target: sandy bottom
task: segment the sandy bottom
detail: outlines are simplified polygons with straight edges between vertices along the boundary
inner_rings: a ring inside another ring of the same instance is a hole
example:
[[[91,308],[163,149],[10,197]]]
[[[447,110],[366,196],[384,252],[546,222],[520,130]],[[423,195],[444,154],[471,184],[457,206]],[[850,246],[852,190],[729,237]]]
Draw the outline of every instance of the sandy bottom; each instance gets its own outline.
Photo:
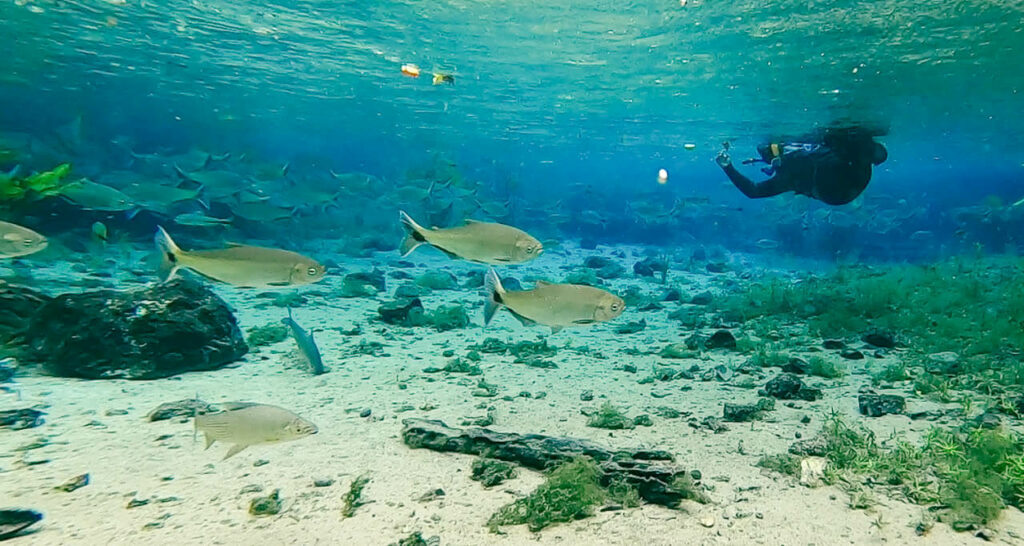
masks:
[[[421,373],[424,367],[445,365],[445,348],[464,356],[468,346],[492,336],[508,342],[549,336],[546,329],[522,327],[503,311],[486,330],[479,325],[482,297],[476,291],[437,292],[423,299],[428,309],[451,300],[473,306],[474,327],[448,332],[394,328],[373,321],[379,300],[324,297],[341,283],[337,275],[305,290],[311,303],[296,309],[296,318],[308,328],[322,328],[317,337],[330,373],[315,378],[297,366],[291,339],[250,354],[235,367],[155,381],[87,381],[22,375],[14,393],[0,394],[4,408],[35,406],[48,412],[43,427],[0,434],[0,506],[33,508],[46,514],[36,533],[9,541],[17,544],[389,544],[418,530],[424,537],[439,536],[442,544],[672,544],[963,544],[983,541],[939,524],[924,538],[914,533],[926,510],[876,494],[879,505],[866,511],[848,508],[849,495],[833,487],[811,489],[753,466],[762,454],[783,452],[799,433],[810,439],[832,409],[865,423],[883,437],[919,438],[933,423],[894,416],[865,420],[857,415],[856,394],[873,359],[849,363],[851,374],[838,382],[810,381],[826,387],[824,401],[779,405],[765,422],[728,424],[730,431],[718,434],[690,427],[685,419],[654,418],[654,426],[612,433],[587,427],[581,411],[609,400],[635,415],[665,405],[699,418],[721,415],[723,402],[753,403],[757,391],[697,380],[638,385],[656,363],[683,365],[653,356],[629,356],[626,351],[679,342],[690,334],[665,317],[671,309],[646,313],[631,310],[611,324],[565,331],[548,338],[550,344],[598,349],[606,359],[562,349],[556,358],[558,369],[536,369],[512,363],[513,356],[483,355],[483,378],[502,387],[496,399],[470,396],[478,377]],[[490,533],[485,524],[492,512],[542,483],[541,475],[531,471],[490,490],[468,478],[473,457],[408,449],[400,440],[401,419],[423,416],[456,425],[464,418],[485,415],[487,405],[495,407],[496,430],[582,437],[613,447],[651,447],[672,451],[681,466],[702,471],[713,504],[687,503],[681,511],[652,506],[596,514],[592,518],[531,533],[524,527],[506,527],[502,535]],[[227,446],[218,444],[204,452],[202,439],[194,440],[190,419],[148,423],[146,414],[161,403],[197,396],[209,402],[245,400],[285,406],[319,425],[320,433],[296,442],[252,447],[222,462]],[[281,319],[283,308],[256,308],[254,293],[218,287],[218,291],[234,306],[243,329]],[[997,543],[1024,544],[1024,514],[1009,508],[993,526]],[[372,478],[363,495],[369,502],[348,519],[341,518],[342,498],[352,480],[363,473]],[[250,499],[278,488],[285,508],[278,516],[257,518],[247,512]],[[411,274],[442,266],[460,275],[475,268],[417,250]],[[673,278],[692,294],[736,277],[676,272]],[[544,264],[505,271],[521,278],[539,274],[560,279],[559,259],[545,257]],[[644,317],[648,329],[633,335],[614,335],[613,326]],[[361,340],[382,342],[387,356],[361,356],[353,349]],[[344,262],[347,272],[395,263],[393,254],[375,260]],[[67,494],[53,488],[82,473],[90,474],[89,485]],[[629,278],[612,283],[617,290],[635,284],[655,293],[662,289],[653,281]],[[722,353],[700,366],[742,363],[740,354]],[[523,391],[548,393],[545,398],[501,398]],[[417,498],[440,487],[445,496],[423,503]],[[47,446],[24,452],[15,449],[43,438]],[[363,336],[344,336],[338,330],[362,325]],[[571,249],[564,263],[580,263],[584,254]],[[930,409],[927,402],[913,399],[909,410]],[[625,363],[638,366],[636,375],[617,369]],[[591,389],[595,400],[582,403],[580,393]],[[334,479],[330,487],[313,486],[318,479]],[[128,509],[131,500],[150,500],[146,505]]]

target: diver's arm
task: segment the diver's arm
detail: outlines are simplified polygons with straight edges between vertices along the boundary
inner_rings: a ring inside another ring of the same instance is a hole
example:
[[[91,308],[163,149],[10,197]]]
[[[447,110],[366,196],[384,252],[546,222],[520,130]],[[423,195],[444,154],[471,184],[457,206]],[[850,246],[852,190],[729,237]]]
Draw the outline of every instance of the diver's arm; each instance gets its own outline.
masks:
[[[746,196],[753,199],[769,197],[781,194],[793,190],[792,184],[790,184],[784,179],[780,178],[778,174],[760,183],[755,183],[736,169],[731,163],[722,166],[722,169],[736,187]]]

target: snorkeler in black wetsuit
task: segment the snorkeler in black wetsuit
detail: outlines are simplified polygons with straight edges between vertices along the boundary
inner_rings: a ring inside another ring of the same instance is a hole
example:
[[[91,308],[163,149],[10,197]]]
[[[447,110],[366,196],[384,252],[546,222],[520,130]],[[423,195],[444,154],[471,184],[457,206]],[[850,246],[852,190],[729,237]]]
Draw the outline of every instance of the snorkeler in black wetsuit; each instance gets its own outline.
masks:
[[[726,148],[716,157],[716,161],[736,187],[749,198],[761,198],[774,196],[790,191],[817,199],[829,205],[844,205],[856,199],[864,190],[870,181],[873,165],[879,165],[887,159],[887,150],[872,138],[884,133],[875,133],[857,128],[830,129],[825,130],[820,136],[813,136],[802,143],[773,143],[761,145],[757,148],[761,158],[744,161],[744,165],[759,162],[769,163],[769,167],[762,169],[771,178],[759,183],[755,183],[738,171],[732,164]]]

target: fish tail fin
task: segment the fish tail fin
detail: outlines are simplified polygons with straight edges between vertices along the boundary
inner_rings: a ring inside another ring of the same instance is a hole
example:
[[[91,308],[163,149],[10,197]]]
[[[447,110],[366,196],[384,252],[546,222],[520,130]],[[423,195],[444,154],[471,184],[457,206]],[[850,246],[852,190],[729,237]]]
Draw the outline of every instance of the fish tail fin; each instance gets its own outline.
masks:
[[[160,263],[158,269],[158,274],[162,282],[169,280],[173,277],[179,267],[178,258],[181,250],[175,243],[168,233],[159,225],[155,238],[156,248],[160,254]]]
[[[407,231],[407,235],[401,244],[400,251],[402,258],[406,256],[426,241],[422,234],[423,228],[416,223],[406,212],[400,210],[400,219],[404,227]]]
[[[505,291],[497,274],[493,268],[489,268],[485,276],[485,285],[486,295],[484,311],[484,325],[486,326],[491,320],[496,312],[503,303],[502,299],[505,293]]]

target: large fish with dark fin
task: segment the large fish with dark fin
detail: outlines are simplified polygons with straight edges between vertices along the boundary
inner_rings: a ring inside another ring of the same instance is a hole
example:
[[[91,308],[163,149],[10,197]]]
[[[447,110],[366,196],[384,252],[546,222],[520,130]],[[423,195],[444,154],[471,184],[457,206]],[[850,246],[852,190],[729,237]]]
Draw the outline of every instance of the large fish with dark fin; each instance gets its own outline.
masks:
[[[489,269],[485,277],[485,287],[487,294],[485,305],[484,323],[486,327],[500,307],[506,307],[524,326],[536,323],[551,327],[553,334],[566,327],[587,325],[611,320],[619,316],[626,307],[623,299],[606,291],[586,285],[558,284],[537,281],[532,290],[508,291],[504,289],[497,274],[493,269]]]
[[[185,267],[205,277],[239,287],[278,287],[311,284],[323,278],[327,268],[314,260],[295,252],[279,249],[242,245],[236,245],[221,249],[185,251],[179,248],[163,228],[159,226],[155,241],[162,260],[159,271],[162,281],[171,278],[179,268]]]
[[[541,242],[520,229],[501,224],[466,220],[464,225],[452,228],[436,228],[426,229],[419,225],[405,212],[400,212],[400,218],[408,233],[400,248],[402,255],[406,256],[422,244],[428,244],[455,258],[459,258],[474,262],[492,265],[523,263],[539,256],[544,250]]]
[[[225,411],[194,416],[195,431],[204,433],[207,449],[216,441],[233,444],[223,459],[231,457],[252,445],[290,441],[299,439],[317,433],[318,429],[314,424],[286,409],[271,405],[243,402],[221,404]]]

